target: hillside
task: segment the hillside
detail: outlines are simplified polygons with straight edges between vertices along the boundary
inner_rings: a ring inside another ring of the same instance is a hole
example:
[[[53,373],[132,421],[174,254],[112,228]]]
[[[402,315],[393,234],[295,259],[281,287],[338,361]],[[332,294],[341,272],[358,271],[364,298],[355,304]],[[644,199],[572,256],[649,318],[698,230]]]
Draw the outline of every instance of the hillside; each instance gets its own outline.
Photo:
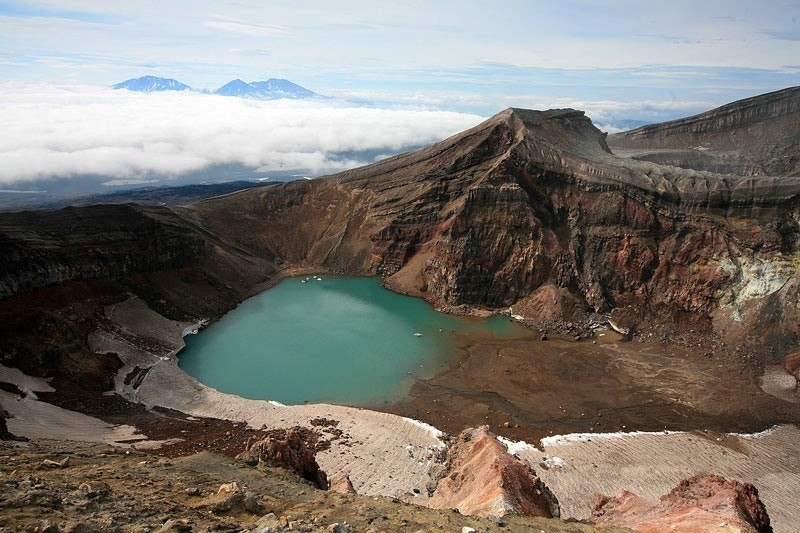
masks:
[[[743,175],[777,175],[800,176],[800,86],[786,89],[737,101],[698,115],[673,121],[645,126],[610,136],[609,143],[616,153],[638,159],[685,168]]]
[[[354,274],[378,273],[396,290],[425,298],[441,308],[472,307],[504,308],[511,306],[540,327],[561,321],[585,321],[590,313],[611,313],[625,328],[691,328],[725,335],[731,328],[753,327],[763,313],[776,313],[775,332],[767,331],[769,349],[796,343],[797,323],[791,302],[797,299],[799,178],[734,177],[656,165],[617,157],[610,153],[604,137],[580,111],[564,110],[541,112],[510,109],[474,128],[428,148],[312,182],[287,184],[199,203],[179,212],[213,233],[230,235],[237,245],[257,255],[283,258],[288,264]],[[543,307],[538,303],[556,294],[555,307]],[[241,222],[252,231],[235,233],[230,229]]]
[[[615,156],[603,135],[581,111],[508,109],[475,127],[429,147],[324,178],[244,190],[182,206],[98,205],[40,212],[0,213],[0,368],[0,435],[59,436],[193,453],[200,450],[264,452],[269,443],[254,447],[252,436],[300,426],[326,442],[315,449],[317,462],[330,475],[347,473],[359,495],[430,503],[440,481],[448,486],[446,509],[463,500],[490,508],[510,500],[506,489],[542,495],[546,486],[576,518],[592,518],[592,492],[612,494],[593,508],[614,524],[627,524],[615,515],[629,501],[647,507],[633,495],[612,498],[622,487],[657,497],[691,474],[718,468],[743,481],[757,480],[768,510],[782,531],[797,530],[788,502],[797,500],[796,427],[800,414],[795,377],[800,318],[800,177],[731,176]],[[503,312],[542,332],[541,339],[468,345],[445,377],[417,383],[432,394],[378,411],[334,405],[285,406],[223,394],[201,384],[179,369],[176,354],[183,346],[183,336],[287,276],[302,274],[379,275],[391,289],[424,298],[442,310],[468,314]],[[44,488],[10,470],[7,476],[31,526],[41,507],[26,503],[32,489],[50,502],[49,484],[83,502],[91,490],[97,503],[109,502],[109,491],[69,487],[49,466]],[[355,521],[398,513],[400,531],[443,521],[441,514],[409,513],[385,501],[349,500]],[[461,435],[460,444],[419,421],[446,425],[451,434],[484,423],[505,437],[532,442],[555,431],[588,432],[591,436],[540,441],[540,447]],[[471,465],[471,448],[498,478],[485,491],[463,470],[444,470],[446,454],[467,454],[450,465]],[[274,505],[312,517],[307,530],[321,529],[304,503],[333,508],[333,497],[304,489],[304,497]],[[159,486],[151,495],[173,497],[172,511],[194,513],[199,528],[217,521],[186,505],[190,495]],[[54,445],[33,443],[20,471],[36,467]],[[150,459],[136,456],[118,462],[138,482]],[[694,479],[692,483],[720,485],[758,500],[753,485]],[[106,480],[114,465],[96,474],[126,501],[131,495],[126,485]],[[682,483],[671,493],[681,510],[693,486]],[[215,504],[215,478],[199,487],[209,506]],[[668,453],[655,481],[651,465],[661,452]],[[777,375],[778,394],[756,378]],[[667,504],[645,511],[661,524]],[[163,522],[167,508],[156,506],[151,528]],[[611,431],[606,454],[593,436]],[[174,464],[219,464],[217,459],[195,458]],[[589,530],[590,526],[557,522],[555,528]],[[733,434],[780,426],[752,437]],[[171,477],[189,475],[160,462]],[[509,479],[500,463],[521,474]],[[445,523],[463,524],[453,512]],[[241,523],[255,521],[237,509]],[[125,514],[139,508],[123,501]],[[593,331],[608,327],[606,340]],[[573,453],[566,468],[558,459]],[[93,459],[97,450],[78,450]]]

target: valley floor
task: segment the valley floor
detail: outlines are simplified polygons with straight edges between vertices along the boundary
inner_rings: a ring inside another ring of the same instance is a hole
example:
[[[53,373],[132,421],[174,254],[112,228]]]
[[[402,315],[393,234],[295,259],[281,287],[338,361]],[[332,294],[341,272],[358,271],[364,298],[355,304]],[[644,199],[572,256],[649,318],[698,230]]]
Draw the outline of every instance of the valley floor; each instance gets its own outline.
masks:
[[[124,365],[116,377],[115,392],[98,398],[70,398],[52,390],[44,379],[27,377],[12,369],[3,369],[0,381],[18,384],[0,391],[0,402],[12,415],[8,422],[10,432],[35,438],[53,437],[55,428],[74,431],[60,438],[94,440],[144,448],[168,441],[156,454],[172,457],[206,450],[233,456],[262,428],[314,427],[327,443],[316,454],[321,467],[331,475],[347,473],[360,495],[424,502],[429,471],[445,446],[436,427],[454,435],[465,427],[488,424],[492,431],[512,441],[526,441],[534,445],[512,444],[512,451],[528,461],[563,504],[563,518],[588,518],[595,491],[615,495],[624,488],[652,500],[692,474],[712,473],[755,483],[778,532],[800,531],[800,517],[794,506],[800,498],[800,429],[800,404],[779,399],[762,392],[754,375],[722,358],[655,343],[551,340],[508,340],[479,343],[463,338],[464,355],[434,378],[418,382],[407,402],[361,408],[327,405],[284,406],[222,394],[197,382],[179,368],[173,354],[182,344],[182,335],[194,325],[168,320],[135,298],[106,308],[107,323],[89,336],[94,353],[117,353]],[[781,425],[767,434],[740,437],[730,433],[760,432],[775,425]],[[19,473],[4,469],[5,478],[20,484]],[[544,438],[571,433],[593,434],[569,439]],[[653,434],[602,435],[645,431]],[[158,343],[141,336],[158,334]],[[47,415],[47,425],[38,424],[38,417]],[[71,411],[82,411],[84,418],[77,419]],[[34,448],[44,455],[48,448]]]
[[[600,336],[598,341],[574,341],[555,338],[548,340],[508,340],[480,343],[464,337],[462,357],[434,378],[417,381],[406,401],[394,404],[377,405],[373,408],[421,420],[451,434],[456,434],[465,427],[488,423],[494,432],[512,440],[535,442],[552,435],[590,432],[660,431],[665,429],[679,431],[758,432],[778,424],[800,422],[800,404],[769,395],[761,389],[752,369],[732,363],[729,357],[711,354],[707,356],[685,347],[648,342],[604,342]]]

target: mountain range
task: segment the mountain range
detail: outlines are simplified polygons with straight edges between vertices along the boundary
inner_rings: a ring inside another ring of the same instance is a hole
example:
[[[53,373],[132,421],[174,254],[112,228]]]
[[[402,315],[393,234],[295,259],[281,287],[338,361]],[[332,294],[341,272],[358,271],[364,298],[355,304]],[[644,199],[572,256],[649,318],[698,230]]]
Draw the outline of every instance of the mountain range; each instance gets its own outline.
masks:
[[[245,82],[239,79],[234,79],[213,92],[218,95],[243,97],[257,99],[308,99],[321,97],[315,93],[286,79],[271,78],[265,81]],[[144,92],[177,91],[192,90],[189,86],[173,79],[150,76],[145,76],[140,78],[130,79],[112,86],[113,89],[125,89],[137,92]]]
[[[474,127],[435,144],[334,175],[238,191],[180,205],[102,205],[0,214],[0,332],[3,374],[0,435],[45,426],[32,407],[48,401],[114,423],[141,426],[150,438],[203,438],[193,452],[223,441],[228,451],[246,449],[245,464],[268,464],[270,445],[253,446],[253,434],[232,435],[241,428],[292,428],[294,438],[282,437],[288,447],[307,429],[326,439],[315,455],[329,472],[345,472],[359,494],[422,499],[443,487],[455,493],[440,506],[458,509],[464,492],[474,501],[511,501],[493,487],[541,495],[547,486],[531,477],[535,466],[565,510],[581,488],[596,488],[615,475],[646,490],[665,470],[652,464],[666,452],[682,477],[724,460],[736,477],[760,485],[737,486],[720,477],[684,481],[657,505],[675,508],[684,520],[698,497],[710,501],[701,511],[716,531],[738,517],[759,518],[732,531],[772,531],[766,509],[775,517],[775,531],[798,531],[796,466],[800,396],[800,181],[797,173],[797,87],[733,103],[697,116],[608,137],[577,109],[532,110],[509,108]],[[192,325],[218,318],[245,299],[288,276],[312,273],[346,276],[379,276],[387,288],[424,299],[441,310],[470,314],[504,313],[543,333],[535,339],[493,339],[491,346],[467,338],[465,356],[444,371],[445,379],[469,368],[462,380],[420,380],[416,390],[440,395],[409,414],[431,425],[459,413],[515,440],[564,422],[600,438],[577,434],[549,465],[533,446],[515,449],[527,461],[513,479],[495,458],[511,450],[477,431],[438,446],[431,427],[386,413],[328,405],[281,406],[242,400],[203,387],[182,372],[174,356]],[[202,490],[181,480],[168,496],[193,505],[193,517],[210,516],[206,509],[246,508],[245,500],[219,507],[226,490],[213,478]],[[593,496],[594,506],[562,516],[614,523],[626,509],[639,522],[652,511],[630,512],[646,500],[625,492],[617,499]],[[57,463],[48,452],[28,461],[42,477],[64,469],[68,475],[90,462],[77,457]],[[706,510],[725,507],[709,499],[719,486],[737,489],[729,500],[754,504],[708,519]],[[43,500],[66,513],[77,507],[27,492],[12,501],[40,514]],[[659,525],[638,531],[712,530],[659,518]],[[117,496],[92,477],[97,506]],[[173,468],[182,461],[144,461],[132,456],[139,468]],[[559,408],[539,411],[528,406],[529,397]],[[606,391],[595,405],[584,401],[594,389]],[[216,434],[207,429],[224,418],[232,423]],[[649,154],[669,154],[669,164],[654,163]],[[650,432],[634,454],[636,431]],[[604,439],[604,431],[624,431],[624,439]],[[285,456],[306,457],[298,443]],[[35,393],[30,376],[46,377]],[[15,481],[8,487],[27,490],[33,485]],[[756,436],[735,435],[774,427]],[[767,466],[752,470],[761,455]],[[502,479],[486,483],[491,471]],[[236,479],[248,480],[243,466]]]
[[[114,90],[125,89],[137,92],[148,92],[177,91],[192,90],[189,86],[177,80],[173,79],[150,76],[145,76],[138,78],[134,78],[112,85]]]

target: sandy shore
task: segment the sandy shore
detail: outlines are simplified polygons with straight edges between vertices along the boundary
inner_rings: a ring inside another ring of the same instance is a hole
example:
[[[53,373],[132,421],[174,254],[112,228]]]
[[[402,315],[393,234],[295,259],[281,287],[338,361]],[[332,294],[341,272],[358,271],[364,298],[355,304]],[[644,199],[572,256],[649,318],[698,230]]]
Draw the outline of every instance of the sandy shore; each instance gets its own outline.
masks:
[[[407,496],[415,494],[414,488],[424,494],[430,466],[434,458],[444,446],[437,430],[425,424],[391,414],[362,409],[323,404],[295,406],[283,406],[273,402],[250,400],[219,392],[200,383],[179,368],[174,354],[183,346],[183,334],[198,325],[169,320],[151,310],[140,299],[132,298],[125,302],[108,307],[105,314],[118,326],[118,330],[98,330],[90,336],[90,346],[97,353],[118,353],[124,364],[116,379],[116,391],[124,397],[141,404],[171,408],[194,416],[246,421],[251,427],[288,428],[296,425],[309,426],[312,419],[325,418],[338,421],[338,427],[347,437],[347,446],[335,446],[318,454],[318,462],[328,474],[347,473],[359,494],[372,495]],[[125,380],[136,368],[149,369],[142,378]]]
[[[615,431],[632,419],[662,425],[661,413],[677,412],[676,421],[687,420],[683,413],[698,413],[695,423],[718,416],[721,424],[729,420],[725,410],[736,410],[740,404],[722,396],[737,376],[728,376],[720,365],[721,380],[695,359],[684,358],[678,368],[673,357],[651,349],[639,351],[583,343],[551,342],[546,350],[533,356],[516,340],[499,347],[485,346],[473,349],[456,367],[436,378],[450,383],[434,382],[431,404],[418,404],[430,416],[431,409],[452,425],[489,423],[494,431],[508,434],[511,451],[527,460],[561,501],[563,517],[587,518],[596,492],[614,495],[625,489],[655,500],[685,478],[702,471],[754,483],[759,489],[777,532],[800,531],[800,514],[795,503],[800,500],[800,432],[795,425],[782,425],[766,433],[750,436],[709,433],[666,432],[596,435],[605,428]],[[199,325],[169,320],[148,308],[140,299],[133,298],[105,309],[111,324],[90,334],[90,345],[96,353],[117,353],[125,365],[116,376],[115,391],[123,397],[144,405],[170,408],[194,416],[247,422],[251,428],[285,428],[297,425],[309,426],[314,418],[336,420],[343,439],[318,454],[319,465],[329,474],[348,473],[358,493],[423,499],[431,465],[444,447],[438,429],[407,417],[377,411],[324,404],[293,406],[240,398],[206,387],[180,369],[175,355],[183,346],[183,336]],[[25,410],[6,409],[15,417],[8,421],[11,431],[24,436],[90,440],[87,434],[111,443],[141,438],[132,426],[112,426],[97,419],[35,401],[35,396],[26,404],[3,391],[0,403],[26,405]],[[520,442],[516,433],[544,435],[538,424],[555,428],[592,428],[592,434],[546,439],[536,447]],[[545,416],[534,425],[502,424],[506,416],[536,416],[512,406],[528,396],[542,408]],[[32,392],[50,389],[46,382],[0,366],[0,380],[18,384]],[[743,403],[770,397],[769,401],[796,407],[765,394],[755,385],[738,390]],[[503,375],[512,385],[508,398],[485,392],[487,385],[502,387]],[[674,401],[658,402],[641,385],[649,381],[658,383],[656,393]],[[558,394],[559,387],[585,391],[572,398]],[[526,380],[532,370],[538,372],[538,381]],[[493,411],[496,405],[505,406],[506,412]],[[585,383],[593,387],[575,388],[575,384]],[[414,488],[424,494],[415,498]]]

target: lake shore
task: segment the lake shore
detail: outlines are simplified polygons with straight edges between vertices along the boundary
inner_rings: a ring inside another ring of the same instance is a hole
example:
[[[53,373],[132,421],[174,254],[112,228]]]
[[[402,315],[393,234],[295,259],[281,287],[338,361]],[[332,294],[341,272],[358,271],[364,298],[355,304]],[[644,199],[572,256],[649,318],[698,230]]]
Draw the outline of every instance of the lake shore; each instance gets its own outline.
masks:
[[[409,401],[367,409],[321,404],[288,406],[223,394],[200,383],[178,368],[175,354],[183,344],[183,335],[198,325],[165,319],[136,297],[105,309],[109,322],[93,333],[89,339],[95,353],[117,353],[125,365],[117,374],[115,393],[130,400],[122,417],[138,429],[153,428],[131,439],[130,433],[121,433],[118,446],[150,447],[155,440],[181,439],[187,448],[216,450],[224,440],[230,453],[237,453],[252,432],[265,426],[269,429],[334,423],[339,436],[329,435],[331,446],[316,455],[321,466],[328,474],[347,473],[359,493],[423,502],[430,469],[446,446],[439,428],[454,434],[464,426],[489,425],[493,431],[510,439],[513,451],[529,461],[555,493],[565,497],[564,517],[585,517],[589,512],[593,490],[644,490],[648,486],[653,456],[666,456],[659,488],[701,469],[720,471],[757,484],[767,505],[777,509],[776,531],[794,531],[800,522],[782,512],[786,499],[797,500],[800,483],[786,483],[784,473],[796,472],[796,425],[781,425],[780,437],[761,461],[752,467],[747,445],[727,432],[745,432],[778,421],[798,420],[798,407],[763,393],[755,384],[755,379],[735,367],[655,344],[574,342],[559,338],[546,341],[513,339],[479,343],[463,335],[463,353],[436,377],[416,383]],[[655,435],[624,435],[617,442],[626,444],[598,452],[599,433],[650,429],[656,430]],[[540,436],[584,431],[596,434],[582,439],[539,443]],[[674,443],[674,433],[663,433],[664,420],[683,430],[705,428]],[[688,440],[709,443],[696,457],[687,455]],[[111,412],[99,407],[96,417],[107,424]],[[566,461],[568,468],[559,468],[554,456]],[[24,429],[13,420],[9,419],[11,430]],[[130,416],[137,404],[145,407]],[[721,434],[708,430],[723,427]],[[614,470],[614,477],[600,473]]]
[[[776,424],[800,422],[800,409],[796,403],[787,402],[764,392],[752,370],[732,363],[723,357],[707,357],[687,348],[644,342],[578,342],[561,338],[539,339],[515,339],[486,342],[466,337],[462,339],[461,355],[434,377],[416,381],[407,400],[372,407],[427,422],[451,434],[456,434],[465,427],[488,424],[493,431],[509,439],[536,442],[545,437],[558,434],[619,431],[704,430],[745,433],[761,431]]]

